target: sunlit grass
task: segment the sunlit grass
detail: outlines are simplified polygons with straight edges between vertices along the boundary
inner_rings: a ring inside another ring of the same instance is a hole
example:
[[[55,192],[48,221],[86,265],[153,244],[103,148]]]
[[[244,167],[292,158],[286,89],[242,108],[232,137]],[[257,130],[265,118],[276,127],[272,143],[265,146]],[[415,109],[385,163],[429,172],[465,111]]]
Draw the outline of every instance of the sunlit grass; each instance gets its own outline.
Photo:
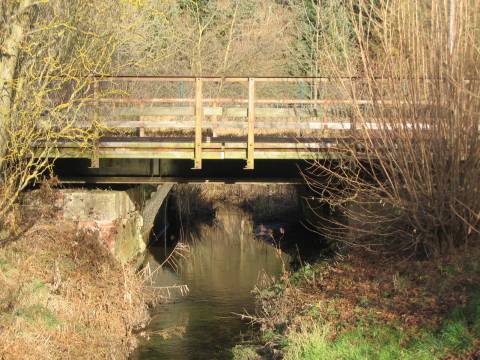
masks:
[[[288,337],[288,344],[285,349],[285,360],[349,359],[401,359],[424,360],[442,358],[449,355],[462,356],[474,349],[476,342],[480,336],[480,294],[477,293],[467,307],[454,309],[437,329],[420,329],[416,334],[410,329],[406,331],[395,325],[375,324],[359,325],[353,329],[345,332],[335,338],[332,329],[327,325],[316,324],[304,328],[298,332],[292,332]]]
[[[232,350],[232,355],[235,360],[251,360],[256,359],[259,357],[258,356],[254,349],[250,347],[237,345]]]

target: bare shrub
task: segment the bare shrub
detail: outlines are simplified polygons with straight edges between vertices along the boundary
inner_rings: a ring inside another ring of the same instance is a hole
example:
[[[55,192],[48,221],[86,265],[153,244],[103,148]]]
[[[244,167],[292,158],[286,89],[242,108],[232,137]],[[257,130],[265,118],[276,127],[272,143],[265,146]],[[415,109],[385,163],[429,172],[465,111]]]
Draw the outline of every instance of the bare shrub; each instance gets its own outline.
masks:
[[[375,251],[418,253],[433,255],[443,253],[478,242],[480,233],[480,147],[479,136],[480,90],[479,74],[480,55],[479,51],[480,35],[478,28],[480,3],[468,0],[458,0],[456,4],[456,11],[450,23],[448,7],[442,2],[413,2],[361,1],[359,6],[349,5],[361,60],[349,64],[350,71],[355,71],[363,79],[342,84],[352,96],[352,136],[348,141],[339,140],[345,151],[339,160],[316,160],[305,174],[311,188],[341,216],[324,219],[316,225],[316,229],[329,238]]]
[[[61,0],[44,1],[19,0],[3,2],[0,8],[0,48],[2,53],[0,57],[0,220],[11,210],[23,190],[49,174],[53,161],[58,155],[57,146],[60,141],[72,142],[91,153],[92,145],[99,135],[98,125],[89,118],[89,127],[80,127],[75,124],[85,119],[85,105],[92,100],[96,80],[92,75],[101,75],[119,71],[112,64],[112,55],[116,48],[129,39],[127,35],[138,24],[130,24],[120,19],[131,10],[130,4],[107,1],[93,5],[89,2]]]

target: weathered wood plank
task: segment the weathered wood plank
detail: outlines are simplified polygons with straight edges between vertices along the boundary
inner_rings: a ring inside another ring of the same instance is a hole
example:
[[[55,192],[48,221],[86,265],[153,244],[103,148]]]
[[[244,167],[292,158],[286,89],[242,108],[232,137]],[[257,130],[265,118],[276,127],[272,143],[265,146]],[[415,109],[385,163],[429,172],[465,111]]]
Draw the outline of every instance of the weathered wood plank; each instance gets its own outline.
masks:
[[[304,129],[319,130],[326,129],[349,130],[352,124],[346,121],[344,122],[320,121],[303,121],[287,119],[273,119],[271,120],[257,120],[255,123],[255,129],[287,130],[292,129]],[[195,121],[191,120],[164,121],[162,120],[108,120],[101,123],[106,127],[112,129],[138,129],[136,128],[165,130],[170,129],[190,129],[193,131],[195,127]],[[248,121],[244,120],[226,120],[220,119],[216,121],[212,120],[206,120],[202,122],[202,129],[248,129]],[[79,128],[89,128],[91,124],[84,122],[79,122],[75,125]]]
[[[146,106],[142,107],[138,106],[131,106],[127,107],[115,107],[107,110],[106,113],[101,112],[102,117],[135,116],[195,116],[195,107],[191,106]]]
[[[101,109],[100,114],[101,118],[149,116],[157,116],[182,117],[187,116],[191,117],[195,116],[195,107],[191,106],[133,106],[129,107],[117,107],[109,110]],[[256,118],[287,118],[318,117],[325,116],[322,114],[316,115],[314,109],[294,107],[286,107],[282,108],[276,107],[257,107],[255,112]],[[248,114],[248,107],[232,106],[227,106],[223,107],[217,106],[203,106],[203,116],[216,116],[238,118],[236,117],[247,118]],[[331,107],[322,107],[323,113],[327,113]]]

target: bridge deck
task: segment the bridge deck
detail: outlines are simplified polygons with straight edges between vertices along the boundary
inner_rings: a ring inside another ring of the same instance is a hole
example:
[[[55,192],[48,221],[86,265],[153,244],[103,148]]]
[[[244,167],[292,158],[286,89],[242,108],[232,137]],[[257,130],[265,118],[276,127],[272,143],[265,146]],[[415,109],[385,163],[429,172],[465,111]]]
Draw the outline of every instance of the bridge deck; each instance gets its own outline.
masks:
[[[93,157],[102,158],[121,158],[130,159],[134,158],[157,159],[186,159],[195,160],[195,143],[191,137],[145,137],[131,136],[129,137],[117,137],[103,138],[96,144]],[[313,138],[293,138],[257,137],[254,146],[254,159],[309,159],[320,154],[324,156],[334,157],[340,150],[335,139],[326,138],[321,141]],[[247,159],[247,137],[219,137],[213,138],[202,136],[202,159],[214,160],[229,159]],[[65,142],[59,145],[59,158],[84,158],[89,156],[78,144]]]

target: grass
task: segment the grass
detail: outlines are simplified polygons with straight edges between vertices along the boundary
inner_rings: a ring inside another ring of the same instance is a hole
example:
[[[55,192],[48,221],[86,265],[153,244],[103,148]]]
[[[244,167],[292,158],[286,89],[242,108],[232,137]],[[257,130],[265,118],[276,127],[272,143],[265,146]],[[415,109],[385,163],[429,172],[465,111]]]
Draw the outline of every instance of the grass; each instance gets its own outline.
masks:
[[[334,359],[476,359],[480,353],[480,249],[476,248],[467,254],[459,254],[428,261],[398,261],[390,258],[388,262],[377,257],[350,250],[348,255],[306,266],[291,274],[284,274],[281,280],[256,291],[261,315],[256,319],[262,327],[261,341],[264,345],[262,351],[271,354],[280,350],[285,360]]]
[[[237,345],[232,350],[232,354],[234,359],[239,360],[255,360],[259,357],[258,356],[256,352],[253,348],[247,346],[243,346]]]
[[[35,304],[24,308],[20,308],[15,311],[14,314],[15,317],[22,318],[32,324],[39,323],[42,327],[46,327],[52,329],[59,325],[60,323],[56,316],[51,310],[44,306],[39,304]]]
[[[417,333],[413,333],[398,326],[382,324],[376,324],[360,325],[332,339],[332,330],[326,325],[315,324],[298,332],[294,332],[287,337],[287,345],[285,349],[285,360],[349,359],[355,360],[366,359],[399,359],[426,360],[444,358],[450,355],[462,357],[475,350],[480,336],[478,329],[480,325],[479,304],[480,296],[477,295],[474,300],[473,311],[462,308],[455,309],[438,329],[422,329]]]

